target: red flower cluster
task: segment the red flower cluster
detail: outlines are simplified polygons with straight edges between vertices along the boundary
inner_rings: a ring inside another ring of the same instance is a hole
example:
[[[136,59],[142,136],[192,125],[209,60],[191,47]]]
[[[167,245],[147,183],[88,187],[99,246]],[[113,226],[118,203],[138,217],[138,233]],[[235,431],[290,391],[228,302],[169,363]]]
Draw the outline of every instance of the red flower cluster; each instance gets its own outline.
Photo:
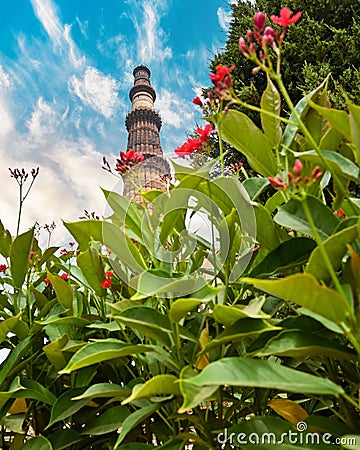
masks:
[[[117,157],[115,170],[121,174],[125,173],[135,165],[144,160],[144,155],[137,153],[133,150],[130,150],[126,153],[121,151],[120,154],[120,158],[118,158]]]
[[[65,281],[68,281],[69,277],[70,276],[66,273],[62,273],[60,277]]]
[[[306,184],[313,183],[317,182],[323,174],[320,170],[320,167],[318,166],[315,167],[312,172],[311,177],[307,176],[303,176],[302,172],[303,168],[303,165],[299,159],[296,159],[292,172],[288,172],[285,181],[280,175],[276,175],[275,178],[271,177],[267,178],[271,184],[271,185],[280,190],[286,190],[290,185],[295,186],[302,182]]]
[[[228,74],[234,70],[235,64],[229,67],[221,65],[216,65],[216,74],[209,74],[210,79],[213,83],[215,92],[221,100],[227,100],[231,97],[230,90],[233,85],[232,77]]]
[[[196,151],[202,150],[204,145],[208,142],[211,133],[213,129],[211,124],[207,124],[203,129],[199,127],[197,128],[196,132],[199,136],[195,138],[189,138],[182,146],[175,149],[175,153],[180,157],[184,157],[191,154]]]
[[[102,286],[105,290],[106,289],[112,286],[112,281],[111,277],[113,276],[113,272],[112,271],[108,271],[104,273],[105,280],[102,282],[100,282],[101,288]]]
[[[239,40],[239,46],[241,51],[246,58],[251,58],[256,56],[257,46],[254,39],[261,48],[265,48],[271,46],[275,51],[278,50],[277,44],[283,41],[287,27],[291,24],[295,23],[300,19],[302,12],[300,11],[292,16],[289,8],[285,7],[280,10],[280,17],[273,15],[271,17],[272,22],[283,27],[281,34],[280,34],[271,27],[265,27],[266,21],[266,14],[263,12],[257,12],[254,17],[254,23],[255,29],[254,33],[250,30],[247,31],[247,44],[243,36]],[[263,50],[260,50],[258,55],[260,60],[262,61],[264,57]]]
[[[7,270],[7,266],[4,264],[0,264],[0,272],[6,273],[4,272]]]

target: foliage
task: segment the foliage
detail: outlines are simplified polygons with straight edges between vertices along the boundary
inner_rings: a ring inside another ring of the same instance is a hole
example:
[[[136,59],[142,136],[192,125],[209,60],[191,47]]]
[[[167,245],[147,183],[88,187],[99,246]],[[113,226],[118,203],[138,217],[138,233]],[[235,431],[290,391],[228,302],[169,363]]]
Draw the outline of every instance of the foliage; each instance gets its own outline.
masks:
[[[302,95],[311,91],[330,73],[333,83],[327,94],[335,108],[345,109],[347,104],[341,92],[345,92],[352,102],[358,103],[359,96],[360,56],[360,50],[358,37],[360,20],[360,6],[358,0],[346,0],[339,2],[330,2],[326,0],[290,0],[286,5],[294,12],[301,10],[303,14],[301,20],[294,29],[289,28],[282,56],[282,77],[292,99],[296,103],[301,100]],[[211,65],[214,70],[217,64],[235,65],[234,75],[236,88],[242,100],[255,105],[259,105],[259,98],[266,86],[266,76],[262,71],[253,75],[253,66],[250,61],[243,59],[238,51],[238,45],[239,37],[246,35],[246,31],[253,28],[253,19],[255,11],[263,11],[269,16],[280,10],[282,3],[278,0],[257,0],[253,6],[245,2],[239,2],[232,4],[233,16],[224,50],[215,55]]]
[[[360,326],[359,302],[360,288],[360,202],[347,191],[349,180],[359,183],[360,141],[360,108],[349,101],[347,112],[329,108],[326,80],[294,107],[277,72],[272,69],[269,58],[250,55],[267,75],[267,86],[260,101],[261,129],[241,112],[226,108],[229,103],[243,102],[233,93],[229,67],[222,68],[216,83],[220,97],[208,119],[216,124],[219,136],[221,176],[210,178],[216,160],[195,169],[174,163],[177,181],[166,192],[156,191],[142,192],[143,204],[134,203],[114,192],[103,191],[113,215],[102,220],[89,219],[64,224],[77,242],[60,251],[55,247],[40,249],[33,228],[15,237],[0,223],[0,251],[5,263],[0,265],[0,346],[7,354],[1,365],[0,386],[1,448],[6,449],[140,449],[157,448],[180,450],[191,443],[193,449],[249,448],[321,448],[331,443],[333,448],[355,448],[359,447]],[[255,174],[242,185],[236,177],[225,176],[222,138],[247,158]],[[292,113],[288,119],[278,115],[281,94]],[[205,218],[209,230],[204,236],[197,230],[199,217]],[[335,197],[325,199],[322,189],[332,181]],[[263,204],[259,199],[264,188],[271,184],[271,197]]]

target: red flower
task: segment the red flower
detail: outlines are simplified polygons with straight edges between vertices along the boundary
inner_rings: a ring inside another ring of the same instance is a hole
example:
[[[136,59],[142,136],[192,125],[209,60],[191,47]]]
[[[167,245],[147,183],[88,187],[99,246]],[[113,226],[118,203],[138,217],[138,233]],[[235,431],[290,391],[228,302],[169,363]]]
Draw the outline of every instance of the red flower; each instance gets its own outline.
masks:
[[[347,216],[346,215],[346,214],[342,208],[339,208],[336,212],[335,210],[333,214],[336,216],[341,217]]]
[[[65,281],[68,281],[69,275],[66,273],[63,273],[63,275],[62,273],[60,277]]]
[[[281,26],[285,28],[289,25],[297,22],[300,18],[302,14],[301,10],[295,14],[291,17],[291,11],[289,8],[285,7],[281,9],[280,13],[280,17],[273,15],[271,17],[272,22]]]
[[[47,278],[45,278],[43,282],[47,285],[51,286],[51,281]]]
[[[136,153],[133,149],[125,153],[125,152],[120,151],[120,159],[117,159],[115,170],[120,173],[123,174],[127,172],[130,168],[136,164],[137,164],[144,160],[144,155],[140,153]]]
[[[7,266],[4,264],[0,264],[0,272],[4,272],[4,274],[7,269]]]
[[[102,282],[100,282],[101,287],[103,287],[105,289],[109,288],[109,286],[110,288],[112,284],[112,280],[110,279],[106,279]]]
[[[203,104],[199,96],[197,96],[192,100],[192,104],[193,102],[194,104],[202,107],[203,105]]]
[[[235,66],[234,64],[230,67],[225,66],[221,65],[217,65],[216,68],[216,73],[214,74],[209,74],[209,76],[213,84],[216,86],[220,83],[219,82],[225,81],[226,78],[230,72],[234,70]]]
[[[199,140],[201,143],[207,142],[211,133],[213,130],[212,126],[211,124],[207,124],[204,129],[203,129],[199,127],[197,128],[196,133],[200,135]]]
[[[189,138],[182,146],[175,149],[175,153],[180,157],[184,158],[187,155],[189,155],[198,150],[201,150],[203,146],[208,140],[211,133],[213,129],[211,124],[207,124],[203,129],[199,127],[197,128],[196,133],[200,136],[197,138]]]
[[[257,31],[261,31],[264,29],[266,21],[266,16],[264,12],[257,12],[254,17],[254,24]]]
[[[102,282],[100,282],[100,286],[104,288],[105,289],[110,288],[112,284],[112,280],[111,277],[113,276],[113,272],[112,271],[108,271],[104,273],[105,280]]]

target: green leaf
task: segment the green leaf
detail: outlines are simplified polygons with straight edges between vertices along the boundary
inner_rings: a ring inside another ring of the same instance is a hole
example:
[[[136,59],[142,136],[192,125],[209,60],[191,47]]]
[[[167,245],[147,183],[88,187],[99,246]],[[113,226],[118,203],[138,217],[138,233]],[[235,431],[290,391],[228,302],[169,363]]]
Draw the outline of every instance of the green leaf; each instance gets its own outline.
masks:
[[[270,294],[288,301],[290,301],[302,306],[316,313],[337,324],[346,323],[353,313],[348,303],[338,292],[323,285],[319,284],[315,277],[307,273],[305,274],[296,274],[277,280],[265,280],[245,278],[242,280]]]
[[[60,429],[48,436],[49,440],[53,446],[53,450],[68,450],[72,445],[80,442],[85,440],[84,436],[77,432],[73,429]]]
[[[56,399],[55,395],[37,381],[26,378],[21,379],[21,385],[25,388],[14,394],[13,398],[25,398],[40,401],[46,404],[52,405],[55,403]]]
[[[333,171],[339,175],[347,178],[359,184],[360,170],[358,166],[352,161],[339,153],[334,151],[324,150],[321,153]],[[304,152],[294,152],[294,156],[302,159],[303,160],[312,162],[314,165],[318,165],[323,166],[322,161],[319,156],[315,150],[312,150]]]
[[[16,377],[12,382],[10,386],[8,391],[4,391],[0,392],[0,410],[1,410],[8,400],[13,397],[14,394],[20,390],[24,389],[23,388],[20,383],[20,381],[19,377]]]
[[[223,139],[246,156],[251,167],[256,171],[265,177],[272,176],[277,173],[277,164],[270,144],[267,138],[246,115],[238,111],[232,110],[228,110],[224,116],[219,126],[220,131]]]
[[[163,374],[155,376],[143,384],[138,384],[134,386],[132,394],[126,399],[122,401],[122,405],[127,404],[135,400],[143,398],[166,396],[172,395],[176,396],[180,396],[180,391],[178,383],[178,379],[174,375]]]
[[[25,413],[18,413],[14,414],[8,414],[1,419],[0,423],[6,430],[10,430],[14,435],[17,434],[24,434],[23,425],[24,425]]]
[[[50,442],[45,437],[41,436],[37,436],[30,439],[22,446],[21,446],[20,450],[53,450],[53,447]]]
[[[159,447],[158,446],[158,450],[181,450],[183,449],[185,445],[185,441],[182,439],[176,436],[172,438],[163,445]],[[137,449],[132,449],[135,450]]]
[[[88,403],[88,399],[73,400],[73,398],[85,391],[82,387],[77,389],[70,389],[65,392],[58,397],[52,408],[50,420],[46,428],[47,429],[51,427],[55,423],[66,419],[70,417],[84,407]]]
[[[137,247],[127,235],[124,231],[112,223],[108,222],[103,222],[103,244],[110,249],[114,255],[116,255],[124,266],[135,273],[139,273],[147,269],[147,265]]]
[[[130,413],[127,407],[123,406],[115,406],[108,409],[103,413],[92,420],[82,429],[82,434],[89,435],[103,435],[119,429],[126,418]]]
[[[14,240],[11,246],[10,253],[10,267],[13,280],[14,286],[19,289],[21,288],[24,282],[29,266],[29,258],[32,247],[34,234],[34,228],[31,228],[30,230],[23,234],[17,236]]]
[[[55,291],[58,302],[63,306],[65,310],[69,310],[72,311],[73,307],[73,294],[72,289],[69,283],[58,276],[53,274],[47,270],[47,277],[51,282]]]
[[[13,348],[3,364],[0,373],[0,387],[2,385],[10,373],[11,372],[18,367],[24,355],[32,344],[32,338],[33,337],[29,336],[18,343],[15,348]]]
[[[218,304],[214,306],[213,311],[213,315],[216,321],[222,324],[226,327],[233,325],[237,320],[247,318],[259,318],[263,319],[272,317],[262,312],[262,307],[265,301],[265,297],[262,298],[253,300],[247,305],[238,305],[234,306],[224,305]]]
[[[275,389],[280,391],[301,393],[305,394],[330,395],[338,396],[344,393],[343,389],[331,381],[327,379],[322,378],[284,366],[268,360],[258,360],[241,357],[224,358],[209,364],[200,374],[188,379],[187,382],[198,386],[216,386],[227,385],[253,387],[257,387],[271,389]]]
[[[322,94],[324,88],[327,84],[328,78],[326,78],[317,88],[310,92],[307,96],[303,98],[296,104],[295,109],[298,116],[304,121],[308,112],[310,108],[309,100],[316,102],[317,98]],[[288,124],[285,129],[283,137],[283,145],[286,150],[290,148],[294,140],[299,128],[297,125]],[[290,114],[289,121],[297,123],[293,113]]]
[[[10,252],[12,241],[11,235],[9,231],[5,228],[0,219],[0,254],[6,258],[10,257]]]
[[[278,191],[268,199],[265,204],[265,208],[271,213],[286,201],[284,199],[283,193],[282,191]]]
[[[334,109],[335,108],[330,108],[318,105],[309,99],[309,105],[328,121],[330,125],[336,129],[336,130],[341,132],[349,141],[350,139],[350,124],[349,117],[346,111]]]
[[[63,374],[68,374],[74,371],[97,363],[130,355],[147,352],[148,351],[154,351],[151,347],[145,345],[135,344],[127,344],[115,339],[110,338],[90,343],[80,348],[72,357],[65,368],[58,373]]]
[[[347,245],[352,243],[358,237],[358,226],[356,225],[346,228],[332,235],[323,242],[326,252],[335,271],[337,271],[341,266],[343,257],[347,251]],[[319,247],[316,247],[312,253],[306,268],[306,272],[312,274],[318,279],[327,282],[331,277],[325,264]]]
[[[249,276],[250,278],[262,276],[263,277],[279,272],[283,272],[288,269],[306,263],[312,251],[316,246],[316,242],[312,239],[304,237],[295,237],[282,243],[265,257],[252,271]]]
[[[137,410],[124,419],[121,431],[115,444],[113,449],[116,450],[123,441],[129,432],[135,427],[143,421],[160,407],[161,403],[157,404],[150,404],[142,408]]]
[[[141,273],[138,279],[136,294],[132,296],[132,300],[138,300],[153,296],[161,296],[166,297],[170,295],[177,297],[190,294],[206,286],[206,282],[204,278],[197,276],[190,276],[179,278],[173,278],[171,275],[164,271],[155,269],[156,270],[148,270]]]
[[[260,114],[261,118],[262,126],[264,133],[272,147],[275,148],[278,146],[281,140],[282,136],[281,122],[280,122],[279,118],[273,117],[264,112],[267,111],[272,113],[280,117],[281,111],[281,99],[280,95],[271,79],[267,75],[267,85],[265,90],[262,96],[260,105],[262,110]]]
[[[171,347],[171,341],[169,335],[171,332],[171,326],[168,318],[164,315],[150,307],[140,306],[135,306],[126,309],[119,315],[114,316],[114,319],[126,325],[131,328],[138,330],[146,336],[161,342],[167,347]]]
[[[178,413],[181,414],[186,413],[190,409],[194,408],[200,404],[209,401],[218,388],[218,386],[207,386],[199,387],[187,382],[187,379],[196,376],[197,372],[189,366],[185,366],[182,370],[180,374],[179,385],[181,393],[184,399],[182,406],[178,409]]]
[[[280,207],[273,220],[280,225],[287,227],[314,237],[314,235],[311,227],[307,220],[303,207],[302,202],[291,198],[285,205]],[[306,200],[318,233],[321,239],[324,240],[331,236],[339,223],[339,219],[333,214],[331,210],[318,199],[307,195]]]
[[[78,396],[73,398],[73,400],[78,400],[88,398],[86,399],[97,398],[117,398],[122,399],[126,398],[129,394],[129,389],[125,388],[113,383],[99,383],[89,387],[85,392]]]
[[[243,181],[243,186],[247,192],[249,196],[252,201],[256,200],[269,184],[269,182],[266,178],[258,177],[252,177],[254,178],[249,178]]]
[[[8,333],[10,332],[14,332],[14,330],[20,319],[20,316],[14,316],[0,321],[0,343],[1,343],[5,340]]]
[[[103,226],[103,222],[98,220],[83,220],[75,222],[63,222],[65,227],[66,227],[78,243],[81,250],[86,250],[89,246],[89,244],[92,240],[102,242],[103,235],[102,230]]]
[[[67,365],[67,360],[63,353],[63,349],[69,340],[68,334],[65,334],[51,342],[43,347],[43,351],[49,360],[54,366],[58,370],[62,369]]]
[[[88,249],[81,253],[77,257],[77,263],[81,270],[84,276],[91,287],[98,295],[102,296],[106,296],[106,289],[101,288],[100,282],[104,282],[104,269],[102,263],[101,257],[98,252],[93,247],[89,247]]]
[[[144,219],[144,209],[139,205],[134,202],[129,201],[127,198],[115,192],[102,189],[102,190],[109,205],[113,210],[117,219],[118,219],[128,227],[132,232],[136,234],[138,240],[142,240],[141,238],[144,231],[142,227]]]
[[[360,165],[360,107],[354,104],[349,102],[348,106],[350,113],[350,121],[351,137],[351,141],[354,147],[355,153],[355,157],[358,164]]]
[[[206,344],[201,353],[205,353],[214,348],[218,346],[230,343],[234,343],[247,337],[252,336],[256,336],[266,332],[278,330],[282,328],[270,324],[264,320],[258,319],[247,318],[243,318],[238,320],[224,331],[211,340]]]
[[[267,209],[263,206],[261,204],[257,204],[254,208],[256,218],[257,230],[257,234],[256,238],[260,245],[271,251],[279,246],[280,242],[280,237],[286,237],[281,234],[282,230],[275,224],[271,215]]]
[[[317,334],[311,333],[305,333],[301,330],[286,330],[269,340],[265,347],[254,353],[258,356],[268,356],[273,355],[304,359],[313,356],[320,356],[337,358],[342,359],[356,359],[356,354],[348,348],[341,345],[334,341],[329,340]]]
[[[207,299],[185,298],[181,298],[172,303],[171,307],[169,311],[169,317],[174,321],[178,322],[197,306],[210,300],[211,299]]]

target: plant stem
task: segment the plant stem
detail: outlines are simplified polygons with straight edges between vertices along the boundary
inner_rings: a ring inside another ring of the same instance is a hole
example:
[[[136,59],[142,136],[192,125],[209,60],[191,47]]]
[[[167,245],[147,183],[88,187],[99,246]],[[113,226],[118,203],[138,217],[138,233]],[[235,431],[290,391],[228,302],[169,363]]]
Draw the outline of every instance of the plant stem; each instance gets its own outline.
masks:
[[[217,130],[219,141],[219,148],[221,159],[220,158],[221,164],[221,175],[224,176],[225,174],[225,167],[224,156],[223,143],[220,128],[217,123]]]
[[[308,205],[307,201],[307,197],[302,198],[302,205],[308,222],[311,228],[314,235],[315,240],[318,245],[320,252],[322,256],[327,269],[331,277],[335,287],[338,292],[345,300],[347,303],[347,298],[337,276],[328,254],[319,235]]]
[[[19,184],[19,207],[18,216],[17,227],[16,236],[18,236],[20,227],[20,223],[22,211],[23,202],[22,193],[22,184]]]
[[[338,186],[341,192],[347,199],[348,193],[342,184],[336,173],[332,170],[330,165],[323,155],[321,150],[319,146],[314,139],[311,133],[307,128],[302,120],[295,107],[283,83],[282,78],[280,73],[275,74],[274,73],[270,74],[277,83],[281,93],[290,109],[292,114],[296,120],[299,128],[303,133],[315,150],[321,161],[323,165],[331,174],[334,180]]]

